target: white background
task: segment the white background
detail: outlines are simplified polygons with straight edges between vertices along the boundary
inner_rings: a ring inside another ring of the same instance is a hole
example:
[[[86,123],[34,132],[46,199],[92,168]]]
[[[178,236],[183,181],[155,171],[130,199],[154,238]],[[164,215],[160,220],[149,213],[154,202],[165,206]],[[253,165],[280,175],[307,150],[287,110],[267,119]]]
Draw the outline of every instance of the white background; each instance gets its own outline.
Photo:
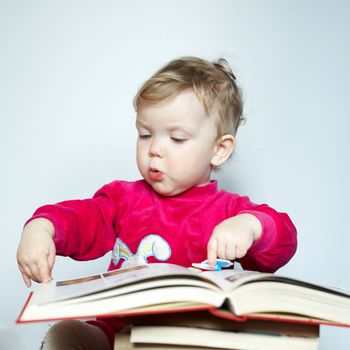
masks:
[[[228,1],[181,0],[173,1],[90,1],[86,0],[32,1],[0,0],[0,92],[1,240],[0,257],[1,279],[0,320],[0,349],[37,349],[48,324],[14,325],[15,320],[29,292],[25,287],[17,270],[15,255],[23,223],[38,206],[66,199],[89,197],[102,185],[114,179],[134,180],[139,178],[134,156],[136,135],[132,99],[141,83],[168,60],[185,55],[197,55],[211,60],[223,55],[229,60],[244,90],[246,123],[238,132],[238,147],[233,158],[216,177],[225,189],[248,195],[254,202],[265,202],[290,215],[298,228],[299,244],[297,255],[279,272],[350,290],[349,227],[350,72],[349,25],[350,2],[345,1]],[[65,258],[57,258],[54,274],[57,279],[105,270],[109,259],[108,255],[96,261],[81,263]],[[320,350],[350,349],[350,329],[322,327]]]

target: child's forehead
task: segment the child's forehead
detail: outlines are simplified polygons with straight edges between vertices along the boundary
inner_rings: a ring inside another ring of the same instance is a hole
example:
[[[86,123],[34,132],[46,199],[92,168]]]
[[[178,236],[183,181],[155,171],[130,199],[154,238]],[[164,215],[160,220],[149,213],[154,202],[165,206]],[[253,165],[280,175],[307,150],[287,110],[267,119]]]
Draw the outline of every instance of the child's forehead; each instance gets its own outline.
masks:
[[[204,105],[198,97],[193,90],[185,90],[179,92],[164,99],[149,101],[143,101],[140,105],[138,109],[139,112],[149,109],[155,110],[156,109],[160,110],[175,111],[173,112],[180,111],[186,111],[197,110],[201,112],[205,109]]]
[[[166,100],[153,102],[154,101],[148,101],[140,105],[137,111],[137,119],[141,120],[154,119],[154,117],[162,116],[162,119],[165,118],[170,121],[175,121],[182,118],[186,117],[189,119],[198,120],[209,117],[208,112],[202,102],[193,91],[184,91]]]
[[[168,131],[174,131],[179,130],[186,131],[190,131],[197,127],[199,125],[188,120],[178,120],[173,122],[169,122],[165,117],[163,122],[159,122],[153,119],[147,120],[140,119],[136,119],[136,126],[137,128],[158,129],[165,129]]]
[[[155,109],[147,109],[137,113],[136,122],[136,127],[161,127],[170,130],[193,128],[209,121],[209,117],[204,113],[190,113],[186,111],[177,111],[173,112],[163,111]]]

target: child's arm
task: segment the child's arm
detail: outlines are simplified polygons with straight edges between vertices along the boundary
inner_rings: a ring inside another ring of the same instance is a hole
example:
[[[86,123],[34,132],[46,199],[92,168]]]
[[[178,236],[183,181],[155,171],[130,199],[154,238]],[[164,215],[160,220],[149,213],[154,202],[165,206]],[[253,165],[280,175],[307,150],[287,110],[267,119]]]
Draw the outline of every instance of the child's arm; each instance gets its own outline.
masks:
[[[17,252],[17,258],[19,269],[20,270],[24,281],[27,287],[31,287],[31,280],[39,282],[49,282],[51,278],[51,272],[54,264],[56,252],[55,245],[53,239],[55,232],[53,225],[48,219],[39,218],[31,221],[24,227],[21,240]]]
[[[287,263],[295,253],[297,245],[297,232],[292,222],[287,214],[278,212],[265,204],[259,205],[250,202],[249,197],[238,197],[232,204],[233,208],[228,219],[224,220],[215,227],[211,236],[208,242],[208,262],[213,266],[217,257],[231,260],[238,259],[244,269],[261,271],[266,272],[274,272]]]
[[[123,189],[127,184],[120,181],[115,181],[104,186],[90,199],[65,201],[52,205],[46,205],[37,209],[29,222],[25,225],[17,255],[18,265],[27,286],[31,286],[31,281],[46,282],[50,280],[50,274],[54,263],[55,255],[68,256],[76,260],[92,260],[100,257],[112,249],[115,243],[116,235],[114,228],[118,211],[120,199],[123,195]]]

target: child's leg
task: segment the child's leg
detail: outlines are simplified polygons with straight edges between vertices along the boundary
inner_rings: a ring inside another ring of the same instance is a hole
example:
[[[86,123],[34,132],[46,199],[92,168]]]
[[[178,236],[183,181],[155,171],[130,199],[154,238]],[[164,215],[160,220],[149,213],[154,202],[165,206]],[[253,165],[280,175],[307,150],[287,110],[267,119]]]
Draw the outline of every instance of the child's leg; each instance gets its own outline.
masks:
[[[41,344],[40,350],[63,350],[61,349],[70,350],[111,350],[112,348],[109,339],[102,329],[96,326],[77,320],[68,320],[66,321],[62,321],[55,324],[50,328]]]

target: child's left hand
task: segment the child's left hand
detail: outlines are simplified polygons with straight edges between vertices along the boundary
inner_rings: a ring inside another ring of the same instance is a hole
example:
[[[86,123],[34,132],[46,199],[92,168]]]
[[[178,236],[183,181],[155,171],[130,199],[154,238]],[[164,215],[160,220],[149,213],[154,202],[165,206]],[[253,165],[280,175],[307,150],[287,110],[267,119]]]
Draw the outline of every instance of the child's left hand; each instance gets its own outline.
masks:
[[[252,214],[244,213],[225,220],[223,221],[215,227],[207,245],[207,259],[210,266],[214,268],[217,258],[226,259],[232,261],[243,257],[254,242],[261,236],[262,228],[260,221]]]

